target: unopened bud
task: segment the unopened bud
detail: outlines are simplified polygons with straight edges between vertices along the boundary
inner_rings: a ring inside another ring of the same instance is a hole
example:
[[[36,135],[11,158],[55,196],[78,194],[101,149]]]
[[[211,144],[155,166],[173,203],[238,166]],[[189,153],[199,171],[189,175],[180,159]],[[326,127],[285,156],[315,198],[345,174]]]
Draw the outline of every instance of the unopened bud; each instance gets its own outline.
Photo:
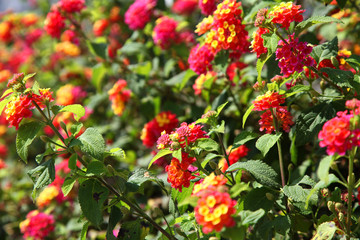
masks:
[[[214,162],[209,162],[210,167],[213,169],[217,169],[218,167],[216,163]]]
[[[345,218],[345,217],[344,213],[340,212],[338,215],[338,217],[340,222],[344,222]]]
[[[275,198],[274,195],[268,192],[266,194],[266,198],[271,201],[274,201]]]
[[[312,102],[313,104],[317,104],[318,102],[318,98],[316,97],[312,97]]]
[[[337,68],[339,68],[339,62],[335,56],[331,56],[331,58],[330,59],[332,64]]]
[[[322,196],[324,197],[328,197],[329,195],[329,190],[326,188],[325,188],[321,190]]]
[[[325,91],[326,87],[326,81],[322,79],[320,82],[320,87],[322,91]]]
[[[341,203],[336,203],[335,205],[335,209],[337,212],[341,212],[345,210],[344,205]]]
[[[293,171],[294,167],[294,166],[291,162],[288,166],[288,170],[289,172]]]
[[[45,143],[49,142],[49,137],[48,137],[44,135],[43,135],[41,136],[40,137],[41,141],[43,141]]]
[[[328,201],[327,204],[328,209],[332,212],[335,212],[335,202],[331,201]]]
[[[331,166],[330,167],[331,169],[337,171],[338,169],[338,167],[336,162],[332,162]]]

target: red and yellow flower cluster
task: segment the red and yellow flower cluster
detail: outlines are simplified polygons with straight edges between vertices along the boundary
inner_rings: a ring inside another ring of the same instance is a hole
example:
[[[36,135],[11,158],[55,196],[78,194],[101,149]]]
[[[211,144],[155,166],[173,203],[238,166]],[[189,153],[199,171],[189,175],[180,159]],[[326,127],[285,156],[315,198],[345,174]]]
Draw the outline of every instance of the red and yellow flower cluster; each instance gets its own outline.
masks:
[[[342,112],[338,112],[336,117],[330,120],[325,123],[322,129],[319,133],[318,137],[321,141],[319,143],[320,147],[327,147],[326,152],[330,155],[337,153],[341,155],[345,155],[347,151],[351,149],[356,146],[360,146],[360,129],[358,128],[359,124],[355,117],[359,115],[360,111],[360,102],[357,100],[351,100],[346,102],[346,106],[351,109],[350,112],[346,111]]]
[[[201,10],[202,14],[206,15],[210,15],[215,11],[217,2],[219,1],[217,0],[199,0],[199,7]]]
[[[216,72],[210,71],[205,74],[203,74],[199,75],[195,81],[195,82],[192,87],[193,87],[195,95],[199,95],[201,94],[204,87],[204,83],[211,78],[213,78],[213,82],[216,81],[217,76]]]
[[[182,187],[188,188],[190,184],[190,180],[195,178],[195,177],[191,175],[192,166],[191,165],[196,159],[192,157],[189,157],[188,153],[182,152],[182,158],[181,163],[178,158],[173,158],[171,161],[170,165],[166,166],[165,171],[167,172],[168,176],[167,181],[172,184],[170,186],[182,192]]]
[[[115,114],[119,116],[121,116],[122,115],[126,104],[130,98],[131,94],[131,92],[129,89],[125,89],[128,83],[124,80],[120,79],[114,85],[108,92],[110,101],[112,102],[112,108]]]
[[[86,91],[85,91],[79,86],[75,86],[71,84],[66,84],[58,89],[56,93],[56,104],[64,106],[81,103],[82,101],[86,96]]]
[[[163,132],[168,133],[169,133],[175,128],[178,126],[179,122],[175,114],[174,114],[169,111],[165,112],[163,112],[159,113],[156,117],[146,124],[142,130],[141,137],[143,144],[144,145],[149,148],[152,148],[155,144],[157,140],[161,135]]]
[[[191,49],[188,61],[190,68],[191,69],[198,74],[204,74],[212,70],[212,66],[211,62],[215,59],[215,55],[210,46],[206,44],[201,46],[198,43],[198,45]]]
[[[20,229],[26,239],[30,238],[34,240],[43,240],[53,232],[55,228],[55,221],[53,216],[45,213],[40,212],[36,210],[33,210],[27,214],[26,219],[20,223]]]
[[[155,44],[159,46],[163,49],[168,49],[171,45],[175,43],[179,40],[179,36],[177,30],[178,22],[171,18],[166,16],[162,16],[164,17],[159,18],[156,20],[156,24],[153,30],[153,39]]]
[[[266,133],[270,133],[276,131],[275,126],[274,117],[275,115],[278,127],[286,132],[290,132],[290,127],[295,123],[292,121],[292,117],[289,111],[287,111],[287,107],[281,106],[279,105],[284,103],[285,99],[284,95],[279,95],[277,92],[269,91],[262,95],[258,96],[253,102],[254,106],[254,110],[259,111],[265,111],[261,116],[259,122],[260,127],[260,131],[266,131]]]
[[[303,21],[303,18],[302,13],[306,11],[304,10],[300,10],[301,6],[302,5],[295,5],[291,2],[287,2],[287,3],[282,2],[279,6],[275,6],[271,12],[269,12],[269,16],[271,19],[272,17],[271,22],[276,24],[280,24],[282,28],[284,28],[288,29],[290,25],[290,23],[295,22],[299,22]]]
[[[247,156],[249,149],[244,145],[242,145],[230,152],[228,158],[230,165],[230,166],[235,163],[239,161],[242,158],[246,156]],[[220,160],[219,165],[219,170],[220,168],[222,172],[225,172],[228,168],[229,166],[225,158],[224,158]]]
[[[199,197],[197,204],[195,208],[195,216],[197,223],[202,226],[202,231],[206,234],[210,233],[214,231],[220,232],[224,227],[232,227],[235,225],[235,221],[233,217],[232,217],[236,212],[235,206],[237,202],[231,198],[229,194],[225,185],[227,181],[223,176],[216,176],[212,173],[205,178],[202,182],[194,186],[193,196]]]

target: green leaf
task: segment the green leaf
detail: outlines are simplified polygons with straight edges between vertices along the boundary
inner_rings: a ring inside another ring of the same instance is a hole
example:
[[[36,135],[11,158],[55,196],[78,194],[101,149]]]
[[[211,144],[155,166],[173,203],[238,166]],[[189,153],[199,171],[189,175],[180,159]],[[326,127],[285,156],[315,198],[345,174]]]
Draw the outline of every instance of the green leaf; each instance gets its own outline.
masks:
[[[87,128],[84,133],[77,139],[81,141],[81,143],[80,148],[83,152],[88,154],[96,159],[101,160],[103,159],[103,155],[105,151],[105,142],[102,136],[97,129],[93,128]]]
[[[328,179],[329,179],[327,183],[321,180],[313,187],[309,193],[306,199],[306,208],[309,203],[310,199],[311,199],[313,194],[314,194],[319,191],[318,190],[329,186],[330,184],[334,183],[338,183],[341,181],[333,174],[329,174]]]
[[[13,89],[9,88],[11,89],[8,89],[4,92],[0,98],[0,100],[11,95],[8,95],[13,93]]]
[[[184,77],[179,87],[179,90],[181,90],[185,87],[187,83],[192,77],[197,76],[197,75],[193,70],[189,69],[188,70],[187,69]]]
[[[212,153],[208,153],[210,154],[207,154],[205,158],[201,163],[202,167],[204,167],[205,169],[206,164],[211,160],[215,158],[221,158],[224,156]]]
[[[235,137],[234,143],[232,147],[232,149],[234,149],[240,146],[245,144],[245,143],[254,139],[258,137],[258,134],[253,132],[246,131],[242,131],[240,134]]]
[[[141,228],[142,230],[142,225],[139,219],[138,219],[134,221],[125,221],[121,226],[121,230],[117,239],[128,240],[142,239],[141,237],[142,233]]]
[[[110,157],[111,156],[119,158],[120,161],[121,159],[121,161],[126,159],[126,154],[124,150],[120,148],[115,148],[111,149],[109,152],[105,152],[107,155],[108,153]]]
[[[164,186],[164,184],[162,180],[158,178],[146,169],[141,168],[136,170],[135,170],[129,178],[127,182],[133,184],[135,184],[137,187],[138,188],[144,183],[148,181],[150,181],[154,182],[158,184],[162,187]]]
[[[130,69],[134,72],[140,75],[146,76],[150,76],[149,75],[152,69],[152,63],[149,61],[145,61],[147,62],[142,62],[135,65],[129,66]]]
[[[16,140],[16,149],[18,154],[22,160],[26,163],[27,163],[28,153],[28,149],[29,147],[36,137],[37,133],[44,127],[44,123],[32,121],[21,125],[18,130]]]
[[[354,74],[350,71],[346,71],[337,69],[327,68],[322,68],[321,71],[327,73],[329,77],[334,83],[340,87],[345,87],[349,88],[353,87],[357,90],[360,90],[360,84],[355,82],[354,81]]]
[[[26,83],[26,81],[36,75],[36,73],[29,73],[31,74],[26,74],[23,79],[23,82]]]
[[[115,227],[119,222],[122,219],[123,215],[121,211],[118,207],[114,206],[112,206],[111,208],[110,217],[109,215],[109,220],[107,228],[106,237],[107,240],[114,240],[118,239],[114,236],[113,231],[113,230]]]
[[[237,162],[232,165],[228,168],[227,172],[229,172],[242,169],[245,170],[251,174],[257,181],[265,186],[267,186],[273,188],[279,188],[280,184],[278,182],[278,175],[270,166],[263,162],[259,160],[247,160],[249,161],[241,162]]]
[[[0,114],[2,114],[3,110],[6,106],[11,100],[11,97],[8,97],[4,99],[0,102]]]
[[[267,156],[266,155],[271,148],[275,145],[280,138],[282,134],[280,133],[278,133],[274,135],[270,134],[265,134],[258,139],[256,143],[256,148],[260,150],[263,156]]]
[[[217,107],[216,112],[216,113],[215,117],[218,117],[221,112],[228,103],[229,102],[226,102]]]
[[[40,154],[39,154],[35,157],[35,161],[39,164],[41,163],[45,156],[49,155],[50,154],[54,153],[54,150],[51,148],[47,148],[44,153]]]
[[[73,124],[72,125],[70,129],[71,134],[76,135],[78,134],[83,126],[83,124],[79,122],[77,122]]]
[[[99,176],[107,172],[107,168],[105,167],[104,163],[97,160],[94,160],[90,162],[87,168],[87,176],[95,176],[93,175]]]
[[[80,121],[78,120],[85,115],[85,109],[82,105],[78,104],[71,104],[73,105],[68,105],[62,108],[59,112],[70,112],[74,114],[74,118],[76,121]]]
[[[208,135],[209,135],[214,132],[220,133],[224,134],[225,132],[225,122],[226,121],[222,120],[220,125],[218,124],[217,126],[213,127],[210,128]]]
[[[329,172],[331,165],[336,159],[336,157],[332,156],[326,156],[321,160],[317,170],[317,174],[320,180],[324,181],[325,184],[328,184],[329,182]]]
[[[181,192],[176,189],[172,188],[171,193],[171,197],[174,201],[176,206],[176,204],[178,204],[182,203],[186,199],[190,197],[192,193],[194,184],[195,183],[191,182],[189,187],[187,188],[183,187]],[[183,214],[186,210],[188,205],[182,205],[179,209],[180,214]]]
[[[245,195],[244,204],[244,209],[253,211],[257,211],[259,209],[263,209],[266,211],[270,210],[274,205],[273,201],[271,201],[266,197],[266,193],[270,191],[264,187],[259,187],[261,188],[256,188],[252,190]]]
[[[75,154],[72,154],[69,159],[68,164],[69,169],[74,170],[75,170],[77,166],[76,167],[77,161],[77,156],[79,155]]]
[[[333,55],[335,58],[338,54],[338,40],[336,36],[334,39],[328,42],[326,42],[313,48],[311,55],[315,60],[317,63],[318,65],[322,60],[326,59],[330,59]]]
[[[55,170],[54,159],[51,159],[31,170],[27,171],[28,176],[31,178],[34,183],[34,190],[44,187],[48,185],[54,181],[55,177]]]
[[[268,54],[270,54],[270,55],[275,52],[278,46],[279,38],[276,34],[275,31],[272,35],[271,33],[261,35],[261,36],[264,40],[264,48],[265,46],[268,50]]]
[[[109,190],[101,185],[94,179],[89,179],[80,184],[79,191],[79,202],[84,215],[90,222],[97,226],[99,226],[103,219],[102,210],[103,205],[109,194]]]
[[[257,82],[260,84],[262,84],[262,76],[261,78],[262,69],[266,62],[271,56],[273,54],[262,54],[258,60],[257,61],[256,66],[257,74],[258,74],[257,78]]]
[[[317,137],[319,132],[322,128],[323,124],[327,121],[336,116],[336,113],[341,110],[343,110],[344,102],[342,101],[333,101],[335,102],[324,103],[320,103],[306,111],[302,112],[299,116],[296,121],[296,144],[301,145],[305,144],[309,142],[313,142],[315,137]]]
[[[90,222],[86,221],[83,226],[82,231],[81,229],[81,233],[79,237],[79,240],[84,240],[88,239],[86,238],[89,225],[89,223]]]
[[[305,203],[307,199],[307,197],[311,191],[311,189],[305,189],[298,185],[290,186],[286,185],[283,187],[283,191],[286,196],[294,201],[298,202],[302,202]],[[309,201],[312,204],[316,204],[318,199],[317,195],[312,195]]]
[[[64,196],[67,196],[69,194],[73,187],[76,181],[77,180],[69,177],[67,177],[64,181],[64,182],[61,188]]]
[[[213,139],[207,138],[202,138],[197,140],[197,147],[198,147],[206,151],[210,151],[208,152],[214,151],[218,152],[219,150],[219,144],[215,141]]]
[[[182,154],[181,147],[180,149],[173,151],[172,154],[173,157],[179,160],[179,162],[182,162]]]
[[[243,116],[242,126],[244,129],[245,123],[248,117],[254,108],[254,107],[253,103],[246,111],[244,115]]]
[[[239,215],[241,218],[241,225],[253,225],[257,223],[265,214],[265,213],[264,209],[259,209],[256,211],[252,211],[246,210],[240,211]]]
[[[92,68],[92,77],[91,82],[95,87],[97,90],[97,92],[101,92],[102,90],[102,82],[108,70],[107,69],[104,64],[100,63],[96,65]]]
[[[346,59],[346,62],[353,68],[358,71],[360,71],[360,56],[356,55],[351,55],[350,57]]]
[[[139,42],[126,42],[124,46],[120,49],[120,52],[126,55],[134,55],[138,53],[146,52],[146,48],[144,44]]]
[[[310,85],[296,85],[292,87],[292,88],[288,90],[286,94],[285,93],[286,98],[294,95],[298,93],[307,92],[311,89]]]
[[[36,81],[34,81],[34,83],[31,89],[32,89],[33,93],[38,94],[36,95],[40,95],[39,89],[40,87],[38,82]]]
[[[297,148],[295,143],[296,137],[296,133],[294,133],[291,139],[290,152],[291,157],[291,161],[296,167],[298,158],[298,153]]]
[[[86,43],[89,49],[92,54],[97,56],[103,59],[106,59],[107,57],[107,44],[105,43],[97,43],[89,41],[86,41]]]
[[[167,155],[172,154],[173,151],[168,149],[163,149],[161,150],[153,157],[148,166],[149,169],[153,163],[160,158]]]
[[[326,16],[313,16],[304,21],[300,22],[295,28],[295,33],[297,37],[303,30],[304,30],[314,25],[321,23],[333,23],[331,22],[340,23],[344,23],[340,20],[332,17]]]
[[[313,237],[312,240],[332,240],[337,230],[339,230],[336,225],[335,222],[331,221],[329,222],[325,222],[319,225],[317,229],[316,233]]]

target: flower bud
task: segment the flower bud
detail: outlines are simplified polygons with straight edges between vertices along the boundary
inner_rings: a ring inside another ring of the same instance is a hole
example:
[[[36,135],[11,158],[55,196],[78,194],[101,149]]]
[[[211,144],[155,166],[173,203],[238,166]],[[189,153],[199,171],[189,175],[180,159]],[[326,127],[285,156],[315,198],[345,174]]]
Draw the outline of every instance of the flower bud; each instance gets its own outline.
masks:
[[[173,148],[175,150],[180,148],[180,144],[177,142],[172,142],[170,146],[172,150]]]
[[[21,83],[22,85],[22,81],[24,78],[24,73],[17,73],[15,74],[14,74],[13,78],[9,80],[8,84],[7,85],[8,88],[12,88],[13,86],[18,84]]]
[[[322,91],[325,91],[326,87],[326,81],[322,79],[320,82],[320,87]]]
[[[345,208],[343,204],[341,203],[336,203],[335,205],[335,209],[337,212],[341,212],[345,210]]]
[[[338,217],[340,222],[344,222],[345,218],[345,217],[344,213],[340,212],[338,215]]]
[[[328,201],[327,204],[328,209],[332,212],[335,212],[335,202],[331,201]]]
[[[294,167],[294,165],[290,163],[288,166],[288,170],[289,172],[293,171]]]
[[[274,195],[268,192],[266,194],[266,198],[271,201],[274,201],[275,199]]]

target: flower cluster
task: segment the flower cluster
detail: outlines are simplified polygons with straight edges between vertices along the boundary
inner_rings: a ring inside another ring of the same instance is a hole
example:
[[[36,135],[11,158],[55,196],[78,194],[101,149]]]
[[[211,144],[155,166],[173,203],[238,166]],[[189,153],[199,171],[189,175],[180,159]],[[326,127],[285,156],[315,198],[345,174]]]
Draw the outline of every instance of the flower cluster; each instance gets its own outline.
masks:
[[[212,66],[211,62],[213,61],[215,57],[214,53],[209,45],[206,44],[202,46],[198,45],[191,49],[190,54],[188,60],[189,66],[190,64],[190,69],[191,69],[199,75],[207,72],[212,70]]]
[[[275,107],[276,111],[274,114],[276,117],[278,125],[286,132],[290,132],[290,128],[294,123],[291,114],[287,111],[287,107],[280,106],[276,108]],[[266,110],[260,117],[259,123],[260,127],[260,131],[266,131],[266,133],[271,133],[275,131],[273,116],[271,110]]]
[[[179,122],[175,114],[174,114],[169,111],[165,112],[163,112],[159,113],[156,117],[146,124],[142,130],[141,137],[141,139],[144,145],[149,148],[152,148],[155,144],[157,140],[161,135],[162,132],[169,133],[175,128],[177,127]]]
[[[230,166],[235,163],[239,161],[242,158],[246,156],[247,156],[249,149],[244,145],[242,145],[230,152],[228,158],[230,165]],[[225,172],[228,168],[229,166],[225,158],[224,158],[220,160],[218,166],[219,164],[219,169],[223,172]]]
[[[122,79],[121,79],[116,82],[112,88],[108,91],[109,97],[112,103],[112,108],[115,114],[119,116],[121,116],[123,112],[125,107],[125,103],[129,100],[131,95],[131,91],[129,89],[125,89],[127,85],[126,81]]]
[[[242,24],[242,14],[241,3],[234,0],[225,0],[216,7],[218,8],[214,11],[213,18],[212,29],[206,37],[205,42],[210,45],[216,51],[223,49],[228,50],[232,50],[233,54],[240,55],[243,53],[248,51],[249,46],[248,37],[248,33],[245,29],[245,25]]]
[[[172,7],[172,11],[177,14],[184,15],[189,15],[193,13],[196,9],[198,4],[198,0],[176,0],[173,5]]]
[[[269,91],[262,95],[258,96],[253,102],[254,106],[254,110],[259,111],[266,111],[261,115],[261,119],[259,121],[260,131],[266,131],[266,133],[270,133],[276,130],[275,128],[273,115],[275,116],[278,127],[282,129],[286,132],[290,132],[290,126],[294,124],[290,112],[288,112],[287,107],[279,106],[285,102],[285,98],[284,95],[280,95],[276,92]]]
[[[180,148],[184,149],[186,147],[191,146],[195,143],[197,139],[204,138],[208,138],[208,136],[205,131],[201,130],[202,126],[201,125],[197,125],[194,123],[188,125],[188,124],[184,122],[182,123],[181,123],[180,127],[175,129],[175,131],[172,131],[171,134],[163,133],[162,134],[157,141],[157,148],[160,149],[170,148],[175,150]]]
[[[256,53],[258,58],[259,58],[261,54],[267,53],[267,49],[268,48],[264,47],[264,40],[262,37],[263,34],[269,33],[269,30],[265,28],[263,28],[259,27],[253,34],[253,39],[251,43],[252,52],[254,52]]]
[[[153,30],[153,39],[156,45],[160,46],[163,49],[168,49],[172,44],[177,42],[179,40],[179,36],[176,30],[177,26],[178,26],[178,22],[171,18],[166,16],[164,16],[156,20],[156,25]]]
[[[128,9],[125,14],[125,22],[129,27],[132,31],[133,30],[143,29],[145,26],[150,20],[153,10],[156,4],[156,0],[136,0]]]
[[[68,105],[80,103],[86,96],[86,92],[79,86],[75,86],[71,84],[66,84],[58,89],[56,93],[56,103],[59,105],[67,106]]]
[[[287,2],[287,3],[282,2],[279,6],[275,6],[271,12],[269,12],[269,17],[272,17],[271,22],[276,24],[280,24],[282,28],[284,28],[288,29],[290,25],[291,22],[299,22],[303,21],[303,18],[302,13],[306,11],[304,10],[300,10],[301,6],[299,5],[295,5],[291,2]]]
[[[59,38],[63,29],[65,28],[65,19],[61,14],[61,13],[57,11],[53,11],[48,13],[44,24],[45,31],[50,35],[55,38]]]
[[[216,5],[218,1],[219,0],[199,0],[199,7],[201,10],[202,14],[207,15],[211,15],[216,9]]]
[[[347,150],[351,149],[355,146],[360,146],[360,129],[354,129],[351,125],[351,121],[354,117],[352,110],[349,114],[346,110],[345,112],[338,112],[336,117],[327,121],[324,125],[322,129],[319,133],[318,137],[321,141],[319,143],[320,147],[327,147],[326,151],[329,155],[333,155],[337,153],[341,155],[345,155]]]
[[[57,43],[55,47],[56,52],[58,52],[63,54],[66,56],[74,57],[79,56],[81,52],[79,47],[75,44],[69,41],[65,41],[63,42]]]
[[[220,232],[224,227],[232,227],[235,225],[235,221],[232,216],[232,215],[236,213],[235,204],[236,206],[236,200],[231,199],[230,195],[226,192],[227,188],[224,186],[227,181],[223,176],[216,176],[212,173],[204,179],[201,183],[197,184],[194,188],[193,195],[199,197],[197,204],[195,208],[195,216],[197,223],[202,226],[202,231],[206,234],[210,233],[214,231]]]
[[[26,219],[20,223],[20,229],[23,234],[24,234],[24,238],[31,238],[35,240],[40,240],[44,239],[48,236],[54,231],[55,227],[55,221],[53,216],[45,213],[40,212],[36,210],[33,210],[27,214]]]
[[[170,186],[182,192],[182,187],[188,188],[190,184],[190,180],[195,178],[195,177],[191,175],[191,170],[190,172],[191,165],[196,159],[192,157],[189,157],[188,153],[182,152],[182,158],[181,163],[178,158],[173,158],[171,161],[170,165],[166,166],[165,171],[167,172],[168,176],[167,181],[172,184]]]
[[[3,42],[8,42],[12,41],[13,37],[11,30],[12,30],[12,23],[7,21],[4,21],[0,23],[0,40]]]
[[[280,39],[279,43],[279,47],[276,51],[276,59],[280,61],[278,64],[280,68],[282,73],[287,77],[294,73],[295,71],[299,73],[303,71],[304,65],[309,67],[315,65],[315,60],[309,55],[312,51],[312,47],[305,42],[299,42],[299,39],[294,39],[294,35],[291,35],[286,43]]]
[[[216,76],[217,76],[216,72],[210,71],[205,74],[203,74],[199,75],[195,81],[195,82],[192,87],[193,87],[195,95],[200,95],[204,87],[203,86],[205,82],[211,78],[213,78],[213,82],[216,81]]]
[[[85,8],[85,0],[61,0],[59,3],[61,9],[68,13],[72,13],[79,12],[84,8]]]

